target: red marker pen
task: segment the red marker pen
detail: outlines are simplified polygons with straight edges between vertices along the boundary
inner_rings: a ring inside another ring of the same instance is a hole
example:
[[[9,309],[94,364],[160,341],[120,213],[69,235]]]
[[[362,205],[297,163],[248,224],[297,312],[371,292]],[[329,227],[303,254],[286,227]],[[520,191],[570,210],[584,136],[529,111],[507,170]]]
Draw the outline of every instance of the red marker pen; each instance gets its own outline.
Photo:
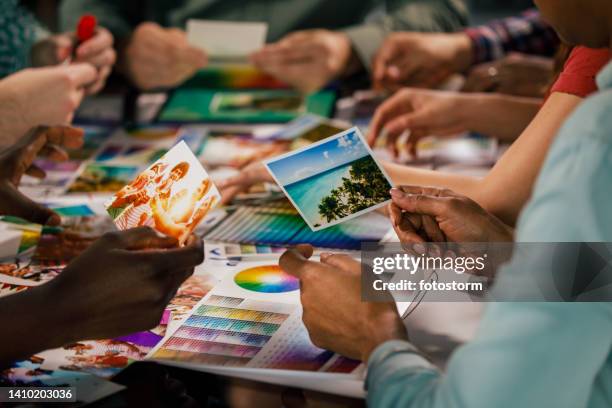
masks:
[[[76,51],[81,44],[92,38],[95,34],[97,26],[97,20],[95,16],[91,15],[83,15],[79,20],[75,32],[76,42],[72,50],[71,55],[62,63],[65,65],[70,64],[77,56]]]
[[[77,42],[77,46],[93,37],[95,33],[97,26],[97,20],[95,16],[91,15],[83,15],[80,19],[77,26],[76,33]]]

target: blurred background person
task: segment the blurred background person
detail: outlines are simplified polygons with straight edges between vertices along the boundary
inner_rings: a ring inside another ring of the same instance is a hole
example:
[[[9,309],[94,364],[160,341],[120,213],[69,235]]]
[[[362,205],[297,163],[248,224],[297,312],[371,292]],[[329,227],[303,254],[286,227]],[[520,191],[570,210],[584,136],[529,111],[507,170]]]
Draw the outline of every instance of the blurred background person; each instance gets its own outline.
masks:
[[[81,44],[77,44],[74,32],[76,24],[64,33],[52,34],[45,30],[31,11],[18,0],[5,0],[0,3],[0,146],[9,146],[30,128],[40,125],[61,125],[70,123],[74,112],[85,95],[98,92],[102,89],[115,61],[115,52],[113,48],[113,38],[108,30],[99,26],[93,37]]]
[[[311,91],[323,87],[331,80],[368,68],[374,54],[389,32],[403,30],[436,32],[456,30],[467,24],[467,10],[462,0],[359,0],[350,2],[339,0],[288,0],[280,2],[264,2],[256,0],[184,0],[178,2],[105,0],[63,0],[61,11],[61,26],[65,29],[73,27],[80,15],[87,13],[94,14],[117,38],[119,61],[118,67],[136,86],[144,90],[177,86],[207,65],[207,56],[203,51],[188,45],[184,28],[189,18],[236,21],[261,21],[269,24],[268,45],[252,56],[252,61],[258,68],[302,90]]]
[[[429,88],[436,87],[451,75],[456,73],[467,74],[464,91],[493,91],[522,96],[542,96],[552,79],[554,64],[553,59],[560,41],[553,29],[543,20],[537,10],[531,9],[519,15],[495,20],[451,34],[437,34],[406,32],[392,33],[386,39],[374,58],[372,79],[375,89],[395,90],[403,86],[425,87]]]

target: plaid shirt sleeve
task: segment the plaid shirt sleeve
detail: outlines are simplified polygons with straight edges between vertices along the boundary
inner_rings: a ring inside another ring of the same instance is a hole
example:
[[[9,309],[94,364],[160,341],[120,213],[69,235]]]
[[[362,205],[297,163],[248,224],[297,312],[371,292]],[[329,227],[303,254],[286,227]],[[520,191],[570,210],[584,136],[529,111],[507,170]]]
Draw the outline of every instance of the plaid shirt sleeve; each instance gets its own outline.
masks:
[[[464,31],[472,40],[474,52],[474,59],[473,64],[477,64],[500,59],[510,52],[516,52],[546,56],[553,56],[559,44],[559,39],[552,27],[542,20],[540,13],[535,9],[530,9],[521,15],[493,21],[485,25],[469,28]]]

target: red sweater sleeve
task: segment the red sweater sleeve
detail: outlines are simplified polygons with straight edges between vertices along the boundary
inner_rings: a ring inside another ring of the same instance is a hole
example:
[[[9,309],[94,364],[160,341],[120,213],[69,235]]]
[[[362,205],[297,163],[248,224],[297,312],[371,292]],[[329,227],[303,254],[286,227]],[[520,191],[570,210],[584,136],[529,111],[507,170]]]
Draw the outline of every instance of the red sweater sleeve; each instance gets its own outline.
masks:
[[[596,76],[603,67],[608,64],[612,55],[610,49],[593,49],[581,46],[578,46],[572,50],[571,54],[566,62],[563,70],[550,90],[550,93],[558,92],[570,94],[585,98],[593,93],[597,91]]]

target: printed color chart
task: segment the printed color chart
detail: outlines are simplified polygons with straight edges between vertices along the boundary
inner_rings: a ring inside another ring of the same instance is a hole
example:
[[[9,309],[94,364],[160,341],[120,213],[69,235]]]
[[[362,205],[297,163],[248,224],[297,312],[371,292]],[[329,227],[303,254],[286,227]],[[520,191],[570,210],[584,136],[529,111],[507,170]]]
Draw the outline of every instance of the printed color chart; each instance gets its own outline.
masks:
[[[152,357],[159,359],[168,359],[207,364],[230,366],[245,366],[262,349],[287,318],[289,314],[240,308],[237,306],[242,303],[242,299],[218,296],[212,296],[208,301],[200,305],[193,313],[162,346]],[[265,303],[264,307],[268,309],[276,309],[274,303]]]
[[[201,364],[231,367],[263,368],[287,370],[320,371],[331,373],[352,373],[361,363],[316,347],[312,344],[302,323],[299,306],[294,305],[211,294],[209,298],[203,301],[158,350],[153,353],[152,358],[162,360],[171,360],[194,364]]]
[[[270,206],[268,207],[253,207],[243,206],[237,209],[218,226],[205,236],[206,240],[234,243],[246,243],[260,245],[290,246],[302,243],[308,243],[316,247],[352,250],[360,250],[362,241],[372,241],[377,242],[386,234],[390,227],[387,222],[370,222],[373,217],[383,217],[376,214],[369,214],[322,231],[312,232],[295,210],[287,205]]]

